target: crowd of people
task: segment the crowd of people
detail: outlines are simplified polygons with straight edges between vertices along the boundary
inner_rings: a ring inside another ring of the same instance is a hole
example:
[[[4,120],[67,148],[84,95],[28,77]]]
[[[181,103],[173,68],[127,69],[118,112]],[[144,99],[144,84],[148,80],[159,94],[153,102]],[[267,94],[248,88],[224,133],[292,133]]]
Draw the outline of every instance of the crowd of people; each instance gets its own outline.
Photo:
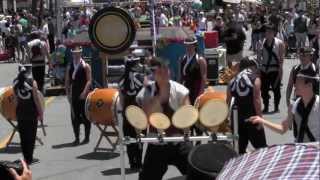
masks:
[[[157,27],[182,26],[189,27],[193,32],[206,31],[219,31],[219,43],[226,48],[226,59],[228,67],[234,71],[235,75],[227,85],[227,104],[234,102],[238,109],[239,133],[239,154],[245,154],[249,140],[255,148],[267,147],[267,139],[263,127],[267,127],[282,134],[292,127],[296,143],[320,141],[320,102],[319,98],[320,34],[320,16],[314,12],[304,12],[297,7],[285,10],[261,5],[233,6],[227,5],[209,12],[205,12],[187,3],[158,4],[155,11]],[[72,9],[64,11],[64,22],[62,30],[63,39],[57,41],[56,27],[53,22],[53,17],[48,16],[40,23],[36,17],[25,10],[8,16],[0,16],[0,27],[2,35],[1,48],[3,52],[9,50],[14,60],[22,64],[31,63],[20,67],[18,76],[14,82],[14,92],[18,101],[17,116],[23,154],[27,164],[32,164],[37,119],[43,120],[43,113],[37,91],[43,92],[46,64],[52,70],[54,62],[51,55],[57,52],[59,48],[63,48],[63,41],[74,37],[78,32],[87,30],[92,16],[99,9],[89,8],[85,10]],[[135,72],[135,67],[140,60],[131,57],[126,60],[126,70],[119,82],[119,86],[121,101],[124,108],[130,105],[139,105],[148,115],[154,110],[153,106],[158,105],[170,119],[175,111],[182,106],[195,103],[196,98],[205,91],[207,78],[207,62],[196,50],[199,43],[195,37],[189,37],[184,40],[186,54],[181,58],[180,67],[181,79],[174,81],[170,79],[170,71],[167,61],[156,57],[150,57],[148,63],[151,73],[146,77],[141,73]],[[71,107],[72,124],[75,138],[73,146],[89,143],[91,125],[84,112],[86,97],[90,91],[92,80],[90,67],[81,57],[82,47],[76,46],[72,51],[72,62],[65,63],[65,83],[66,91]],[[183,175],[188,174],[188,167],[187,156],[193,145],[189,142],[161,144],[154,143],[149,145],[143,162],[141,147],[137,144],[129,144],[127,151],[131,168],[140,171],[139,180],[155,179],[161,180],[170,163],[175,165]],[[264,119],[263,114],[280,112],[281,87],[287,86],[286,103],[289,110],[287,118],[280,124],[276,124]],[[136,21],[138,29],[142,18],[151,20],[151,13],[144,3],[126,8]],[[287,85],[283,84],[284,65],[285,57],[293,53],[301,62],[292,68]],[[134,129],[127,121],[123,112],[124,124],[124,135],[136,138],[137,134]],[[251,43],[252,57],[245,57],[243,53],[248,32],[251,32]],[[166,136],[183,135],[178,129],[171,126]],[[85,138],[81,143],[79,138],[80,124],[85,124]],[[274,109],[270,112],[270,89],[274,97]],[[196,125],[193,129],[196,135],[204,134]],[[31,174],[23,161],[26,171],[26,176]],[[32,122],[27,128],[24,122]],[[19,175],[12,171],[17,180]],[[157,131],[151,128],[150,133]],[[31,108],[22,108],[27,106]]]

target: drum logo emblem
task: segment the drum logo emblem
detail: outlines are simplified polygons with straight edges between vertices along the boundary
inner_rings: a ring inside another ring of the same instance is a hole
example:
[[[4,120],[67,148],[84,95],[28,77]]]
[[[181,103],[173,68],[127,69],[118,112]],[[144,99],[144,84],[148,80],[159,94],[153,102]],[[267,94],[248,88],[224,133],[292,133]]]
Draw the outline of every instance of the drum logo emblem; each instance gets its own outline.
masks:
[[[98,99],[97,103],[96,101],[96,106],[97,108],[101,108],[104,104],[104,103],[102,99]]]

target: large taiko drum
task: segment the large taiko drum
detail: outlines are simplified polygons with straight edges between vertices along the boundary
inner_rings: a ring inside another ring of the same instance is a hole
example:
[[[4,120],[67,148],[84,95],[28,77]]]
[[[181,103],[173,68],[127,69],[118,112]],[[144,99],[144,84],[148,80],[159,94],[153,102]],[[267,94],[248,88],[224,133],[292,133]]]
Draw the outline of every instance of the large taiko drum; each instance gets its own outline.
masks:
[[[3,91],[3,93],[0,98],[0,111],[4,118],[6,118],[8,120],[12,120],[12,121],[16,120],[16,103],[14,99],[13,87],[6,87]]]
[[[135,39],[136,29],[134,21],[130,15],[126,10],[120,8],[112,7],[107,7],[102,9],[95,13],[90,22],[89,31],[89,36],[93,44],[102,51],[109,54],[117,54],[122,52],[129,48],[132,43]]]
[[[12,87],[11,86],[9,87],[4,88],[0,97],[0,112],[4,118],[11,121],[15,121],[16,119],[16,107],[17,105],[15,100],[14,99],[14,92]],[[40,98],[42,109],[44,109],[45,105],[44,97],[40,91],[38,91],[38,94]]]
[[[228,107],[226,103],[226,92],[216,91],[209,89],[197,98],[195,102],[195,107],[199,109],[199,119],[200,123],[204,126],[210,131],[226,132],[230,132],[230,127],[229,129],[227,119],[228,111]]]
[[[203,105],[207,102],[212,99],[217,99],[221,100],[226,101],[226,93],[224,92],[212,90],[209,90],[205,92],[199,96],[198,97],[195,102],[195,107],[199,109],[201,109]]]
[[[92,122],[97,124],[106,125],[115,125],[117,122],[116,116],[117,114],[117,110],[119,107],[119,99],[118,90],[116,89],[106,88],[108,89],[96,89],[88,94],[85,104],[85,113],[87,118]]]

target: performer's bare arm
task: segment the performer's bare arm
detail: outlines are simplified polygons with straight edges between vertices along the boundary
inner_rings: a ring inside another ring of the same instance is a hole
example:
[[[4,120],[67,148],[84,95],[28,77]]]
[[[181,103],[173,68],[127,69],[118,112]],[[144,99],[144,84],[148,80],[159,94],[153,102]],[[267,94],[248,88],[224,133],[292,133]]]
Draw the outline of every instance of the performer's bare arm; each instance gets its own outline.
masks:
[[[279,73],[277,79],[275,81],[275,85],[281,82],[283,74],[283,65],[285,52],[285,48],[284,43],[280,43],[279,54]]]
[[[260,78],[256,78],[254,84],[253,92],[254,106],[256,112],[258,116],[262,117],[261,106],[261,82]]]
[[[37,110],[38,114],[40,119],[38,120],[42,121],[43,119],[43,109],[41,105],[41,101],[38,93],[38,87],[36,81],[33,81],[33,90],[32,88],[33,93],[33,97]]]
[[[191,104],[190,101],[189,97],[187,94],[183,99],[183,105],[190,105]]]
[[[199,61],[201,76],[201,82],[200,91],[201,89],[200,94],[202,94],[203,93],[206,85],[207,79],[207,65],[206,61],[202,56],[201,58],[200,56]]]
[[[289,129],[290,123],[291,121],[292,123],[293,114],[289,111],[287,118],[281,122],[281,124],[274,123],[264,119],[262,117],[258,116],[256,116],[250,117],[250,121],[254,124],[262,124],[267,127],[276,132],[280,134],[284,134]]]
[[[286,90],[286,99],[287,107],[289,107],[290,103],[290,98],[291,96],[294,83],[293,82],[293,70],[291,70],[289,77],[289,78]]]
[[[91,86],[92,78],[91,73],[91,69],[89,65],[87,64],[85,64],[85,71],[87,80],[86,83],[85,87],[80,96],[81,99],[85,99],[87,95],[89,92]]]

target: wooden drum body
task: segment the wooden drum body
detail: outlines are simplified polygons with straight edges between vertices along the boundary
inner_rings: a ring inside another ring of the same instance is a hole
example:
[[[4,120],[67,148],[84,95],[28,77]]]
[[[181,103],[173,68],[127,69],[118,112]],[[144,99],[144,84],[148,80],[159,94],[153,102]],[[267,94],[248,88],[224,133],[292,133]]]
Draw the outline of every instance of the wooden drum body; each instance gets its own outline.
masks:
[[[199,96],[198,97],[195,102],[195,107],[199,109],[201,109],[203,105],[207,102],[212,99],[217,99],[221,100],[226,101],[226,93],[224,92],[211,90],[206,92],[205,92]]]
[[[0,95],[0,112],[3,116],[6,119],[12,121],[16,121],[17,118],[16,113],[16,107],[17,105],[15,100],[14,99],[14,92],[12,87],[10,86],[11,87],[7,87],[1,92],[4,93]],[[38,94],[40,98],[42,108],[44,111],[45,105],[45,103],[44,98],[41,92],[39,91],[38,90]]]
[[[198,97],[195,102],[195,107],[199,109],[199,116],[201,124],[210,131],[226,132],[230,132],[230,129],[228,124],[227,119],[228,110],[226,102],[226,93],[224,92],[219,91],[209,90]],[[225,117],[223,122],[222,123],[220,119],[223,117]],[[214,126],[210,127],[207,126],[210,124],[215,124]]]
[[[96,89],[88,94],[85,105],[85,113],[87,118],[92,122],[97,124],[106,125],[115,125],[116,123],[116,112],[118,107],[119,101],[118,89],[113,89],[109,88],[111,89]]]
[[[6,87],[3,92],[3,93],[0,98],[0,111],[4,118],[5,118],[8,120],[15,121],[16,119],[16,107],[17,105],[15,100],[14,99],[14,95],[13,88],[11,87]]]

